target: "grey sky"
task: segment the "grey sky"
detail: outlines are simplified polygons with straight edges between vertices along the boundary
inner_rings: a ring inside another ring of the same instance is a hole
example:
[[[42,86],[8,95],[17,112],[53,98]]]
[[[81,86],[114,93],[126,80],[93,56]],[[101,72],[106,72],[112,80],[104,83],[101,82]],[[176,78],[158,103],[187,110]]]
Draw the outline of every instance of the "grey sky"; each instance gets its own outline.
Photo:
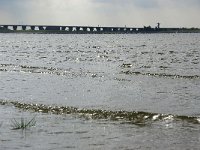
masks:
[[[200,22],[199,18],[200,10],[200,0],[0,0],[0,24],[39,24],[62,25],[90,25],[113,26],[130,26],[141,27],[144,25],[148,25],[155,26],[157,22],[161,22],[161,26],[168,27],[200,27]]]

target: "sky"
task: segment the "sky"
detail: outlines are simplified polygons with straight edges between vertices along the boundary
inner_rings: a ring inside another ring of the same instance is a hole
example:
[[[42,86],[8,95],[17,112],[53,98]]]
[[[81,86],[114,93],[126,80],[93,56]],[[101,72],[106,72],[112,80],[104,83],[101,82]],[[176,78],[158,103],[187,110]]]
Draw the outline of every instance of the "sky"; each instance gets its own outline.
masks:
[[[158,22],[160,22],[162,27],[195,27],[200,28],[200,21],[199,17],[200,11],[200,0],[0,0],[0,24],[22,24],[45,25],[69,25],[108,26],[117,26],[138,27],[149,26],[155,27]]]

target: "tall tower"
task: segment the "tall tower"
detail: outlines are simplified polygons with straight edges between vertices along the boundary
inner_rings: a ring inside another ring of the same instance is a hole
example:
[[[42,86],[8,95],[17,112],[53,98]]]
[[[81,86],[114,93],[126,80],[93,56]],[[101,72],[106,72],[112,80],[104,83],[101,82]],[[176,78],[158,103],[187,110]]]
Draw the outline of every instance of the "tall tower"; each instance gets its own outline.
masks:
[[[160,23],[157,23],[157,27],[159,30],[160,27]]]

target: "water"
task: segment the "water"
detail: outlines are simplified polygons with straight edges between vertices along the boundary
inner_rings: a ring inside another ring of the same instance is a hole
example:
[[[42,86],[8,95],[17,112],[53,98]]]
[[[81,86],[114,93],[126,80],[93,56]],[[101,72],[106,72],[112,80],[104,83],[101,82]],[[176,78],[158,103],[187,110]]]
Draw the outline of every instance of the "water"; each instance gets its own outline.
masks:
[[[1,115],[0,120],[1,125],[0,130],[1,137],[0,144],[3,149],[107,149],[199,149],[200,135],[200,115],[199,111],[200,103],[200,95],[199,91],[200,85],[200,41],[199,34],[144,34],[122,35],[61,35],[15,34],[0,34],[0,111]],[[36,116],[36,126],[24,131],[20,130],[12,130],[12,119],[26,118],[28,120]]]

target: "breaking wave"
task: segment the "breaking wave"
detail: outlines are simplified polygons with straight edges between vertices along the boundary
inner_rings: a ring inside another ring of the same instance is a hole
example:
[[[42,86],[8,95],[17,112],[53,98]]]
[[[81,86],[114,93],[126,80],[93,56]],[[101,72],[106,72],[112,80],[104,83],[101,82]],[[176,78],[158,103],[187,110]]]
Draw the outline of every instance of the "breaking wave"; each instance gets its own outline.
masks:
[[[138,111],[125,111],[121,110],[119,111],[115,111],[96,109],[80,109],[76,107],[64,106],[54,106],[42,104],[24,103],[16,101],[10,101],[0,100],[0,105],[14,106],[16,108],[21,109],[25,111],[48,113],[56,114],[58,115],[69,114],[88,119],[97,119],[101,120],[101,119],[105,120],[118,121],[122,121],[126,123],[129,123],[139,125],[144,125],[157,121],[164,121],[166,120],[186,122],[196,124],[200,124],[200,117],[189,116],[185,116],[168,114],[163,114],[146,112]]]

